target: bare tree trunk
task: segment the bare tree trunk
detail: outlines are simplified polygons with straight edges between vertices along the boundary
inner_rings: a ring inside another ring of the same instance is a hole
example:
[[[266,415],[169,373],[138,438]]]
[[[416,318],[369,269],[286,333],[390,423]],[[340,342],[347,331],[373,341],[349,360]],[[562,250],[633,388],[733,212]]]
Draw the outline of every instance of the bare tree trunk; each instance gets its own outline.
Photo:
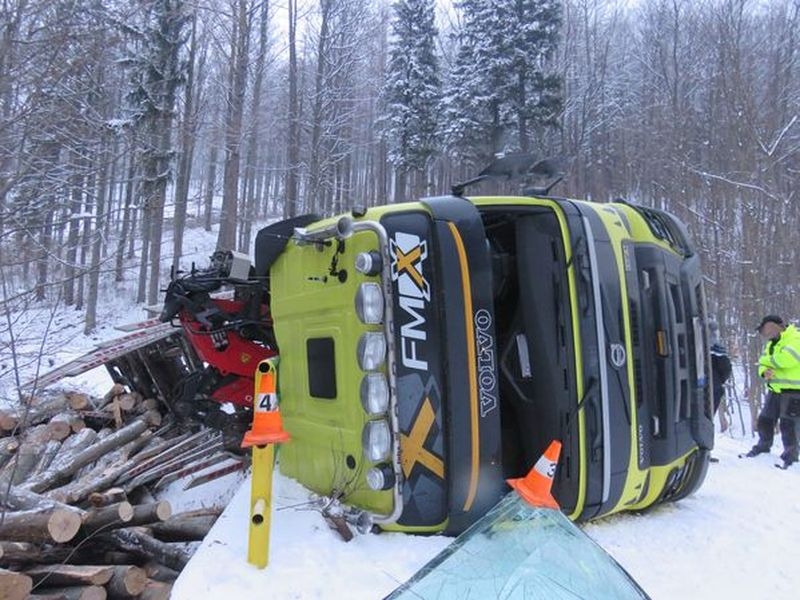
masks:
[[[288,0],[289,34],[289,102],[288,113],[289,129],[287,147],[287,156],[285,194],[286,200],[284,207],[284,217],[288,218],[298,215],[298,175],[300,148],[299,108],[298,87],[298,73],[296,39],[297,19],[297,0]]]
[[[86,266],[89,257],[92,233],[92,221],[91,217],[86,217],[82,219],[82,232],[81,236],[78,283],[77,295],[75,304],[76,310],[83,310],[84,306],[86,281]],[[84,213],[88,215],[94,213],[94,208],[92,198],[96,198],[97,188],[96,176],[93,174],[89,179],[89,184],[87,187],[86,200],[84,209]]]
[[[35,297],[38,301],[44,300],[48,280],[49,264],[52,259],[52,229],[54,213],[54,208],[48,208],[45,213],[40,236],[37,264],[37,279]]]
[[[115,271],[115,282],[123,281],[124,277],[124,269],[125,249],[129,239],[133,240],[132,229],[134,223],[133,219],[136,209],[132,206],[134,194],[135,162],[133,155],[129,157],[128,175],[125,185],[125,191],[122,224],[119,237],[116,254]]]
[[[84,175],[79,171],[70,178],[70,198],[69,219],[66,249],[66,256],[64,294],[64,301],[67,306],[75,304],[75,282],[77,254],[80,226],[80,221],[77,216],[81,211]],[[75,168],[80,169],[81,159],[76,157],[77,164]]]
[[[252,227],[256,211],[256,186],[258,158],[258,140],[261,133],[261,118],[262,114],[261,105],[263,84],[265,73],[265,65],[268,46],[269,0],[264,0],[261,6],[259,37],[259,50],[255,70],[256,75],[253,89],[250,128],[248,138],[248,145],[245,164],[245,204],[239,238],[238,250],[247,253],[249,249],[252,232]]]
[[[236,229],[238,217],[238,198],[241,158],[242,124],[247,78],[247,63],[249,56],[249,35],[250,25],[246,0],[237,0],[237,23],[233,30],[231,44],[233,61],[230,87],[228,96],[225,132],[225,159],[223,181],[223,199],[220,226],[217,243],[219,249],[236,249]]]
[[[205,231],[210,232],[212,228],[213,206],[213,202],[216,185],[216,174],[218,155],[218,149],[217,145],[212,143],[208,160],[208,166],[204,199],[204,227]]]
[[[99,154],[99,180],[97,192],[97,199],[91,256],[91,260],[89,268],[89,280],[85,320],[84,335],[94,331],[97,324],[97,308],[101,263],[103,231],[107,217],[106,209],[109,193],[108,170],[108,161],[109,155],[105,140],[103,144],[104,148]]]
[[[189,54],[187,62],[187,78],[184,94],[184,113],[181,128],[181,151],[176,181],[175,202],[175,212],[173,232],[173,254],[172,265],[174,270],[178,269],[182,255],[183,239],[186,220],[189,186],[197,126],[197,117],[194,106],[195,87],[195,59],[197,47],[196,33],[197,15],[196,10],[192,17],[192,23]]]
[[[147,296],[147,287],[151,229],[150,225],[151,213],[144,207],[141,212],[140,236],[141,240],[141,250],[139,260],[139,272],[137,292],[137,297],[136,301],[139,303],[144,303]],[[132,240],[136,237],[132,235]]]

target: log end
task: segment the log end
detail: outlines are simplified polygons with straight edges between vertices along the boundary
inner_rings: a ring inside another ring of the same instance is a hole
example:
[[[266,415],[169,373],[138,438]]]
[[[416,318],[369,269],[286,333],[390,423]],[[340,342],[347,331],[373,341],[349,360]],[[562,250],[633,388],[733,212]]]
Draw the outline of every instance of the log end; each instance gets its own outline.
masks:
[[[81,516],[76,512],[60,509],[55,509],[48,520],[47,526],[48,532],[54,541],[58,543],[68,542],[74,538],[81,526]]]
[[[167,501],[162,501],[157,504],[156,509],[156,515],[160,521],[165,521],[172,516],[172,511],[171,504]]]

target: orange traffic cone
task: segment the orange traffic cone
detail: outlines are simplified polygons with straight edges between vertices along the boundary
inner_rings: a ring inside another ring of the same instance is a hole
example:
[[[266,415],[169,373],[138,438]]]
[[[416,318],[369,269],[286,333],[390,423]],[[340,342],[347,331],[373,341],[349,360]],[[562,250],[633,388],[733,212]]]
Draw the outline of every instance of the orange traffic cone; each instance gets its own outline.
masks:
[[[261,362],[256,373],[255,392],[256,390],[253,406],[253,422],[250,430],[245,433],[241,447],[247,447],[255,445],[262,446],[267,444],[284,442],[288,440],[290,436],[283,428],[280,412],[278,407],[277,384],[277,374],[274,359],[268,359]]]
[[[544,453],[525,477],[516,479],[508,479],[507,481],[528,504],[538,507],[561,509],[551,493],[553,480],[560,454],[562,445],[560,441],[554,439]]]

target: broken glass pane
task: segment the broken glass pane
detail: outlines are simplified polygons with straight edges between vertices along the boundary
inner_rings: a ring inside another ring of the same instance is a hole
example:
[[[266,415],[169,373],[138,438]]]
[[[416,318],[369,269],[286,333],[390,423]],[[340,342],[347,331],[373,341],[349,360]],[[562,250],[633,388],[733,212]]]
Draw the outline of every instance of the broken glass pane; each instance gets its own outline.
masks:
[[[393,600],[511,599],[520,600],[585,599],[607,600],[646,599],[647,595],[615,560],[557,510],[534,508],[522,501],[513,491],[488,513],[427,564],[412,578],[387,598]]]

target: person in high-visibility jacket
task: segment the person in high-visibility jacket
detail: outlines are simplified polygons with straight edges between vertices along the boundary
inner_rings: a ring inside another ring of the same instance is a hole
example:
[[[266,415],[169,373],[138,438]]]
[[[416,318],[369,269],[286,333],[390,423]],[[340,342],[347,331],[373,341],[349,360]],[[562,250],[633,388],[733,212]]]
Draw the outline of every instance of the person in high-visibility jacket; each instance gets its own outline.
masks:
[[[769,452],[772,446],[776,421],[778,421],[784,448],[781,458],[784,464],[780,465],[784,469],[798,461],[798,450],[796,430],[796,422],[800,414],[800,331],[793,324],[786,325],[781,317],[776,315],[768,315],[763,318],[758,328],[758,333],[767,341],[758,363],[758,375],[766,381],[768,389],[768,396],[756,422],[760,441],[745,455],[750,456]]]

